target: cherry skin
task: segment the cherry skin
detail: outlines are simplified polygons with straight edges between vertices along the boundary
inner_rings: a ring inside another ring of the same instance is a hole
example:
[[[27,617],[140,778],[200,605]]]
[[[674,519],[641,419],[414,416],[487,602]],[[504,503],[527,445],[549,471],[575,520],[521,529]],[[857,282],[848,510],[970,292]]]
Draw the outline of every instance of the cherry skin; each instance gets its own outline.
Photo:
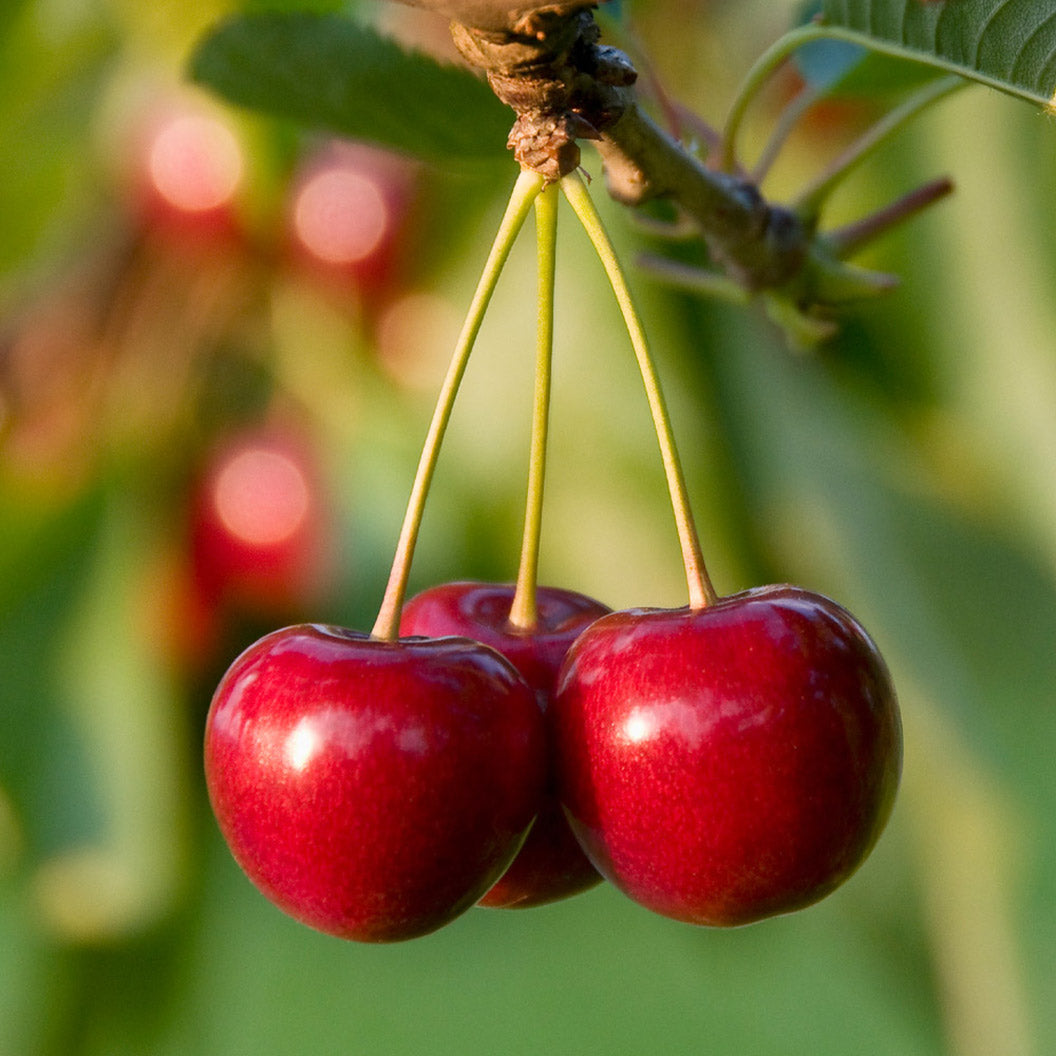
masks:
[[[536,588],[537,626],[529,632],[510,626],[509,617],[515,592],[514,585],[456,581],[426,590],[405,604],[400,633],[436,636],[455,633],[481,642],[501,653],[513,664],[535,692],[540,709],[545,714],[549,709],[560,665],[571,644],[586,627],[611,610],[583,594],[547,586]],[[491,908],[529,908],[566,898],[593,887],[602,880],[574,838],[553,791],[545,799],[535,823],[514,863],[478,903]]]
[[[809,905],[829,893],[856,870],[876,841],[891,811],[901,769],[901,724],[893,686],[879,651],[853,617],[830,599],[790,586],[769,586],[726,597],[701,610],[633,610],[605,616],[582,634],[565,658],[552,711],[560,795],[576,835],[601,873],[637,902],[672,919],[712,926],[740,925]]]
[[[228,669],[216,691],[205,726],[205,772],[214,813],[235,858],[260,891],[293,917],[326,933],[367,942],[397,941],[424,935],[446,924],[475,903],[510,864],[538,810],[547,771],[544,724],[531,691],[507,660],[480,644],[459,638],[382,640],[332,626],[302,625],[275,631],[248,648]]]

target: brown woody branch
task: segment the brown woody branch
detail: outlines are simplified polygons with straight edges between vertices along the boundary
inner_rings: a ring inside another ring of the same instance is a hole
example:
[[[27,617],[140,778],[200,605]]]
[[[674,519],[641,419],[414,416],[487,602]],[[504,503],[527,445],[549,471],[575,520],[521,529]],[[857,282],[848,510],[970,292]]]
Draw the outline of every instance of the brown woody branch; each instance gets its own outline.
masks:
[[[527,0],[436,0],[397,0],[405,5],[432,11],[462,25],[489,32],[500,33],[523,31],[533,18],[542,15],[568,15],[582,9],[597,6],[597,0],[565,0],[549,4],[541,4]]]
[[[632,206],[660,197],[671,198],[697,224],[715,263],[743,290],[765,294],[771,313],[791,329],[810,334],[822,330],[804,316],[890,287],[890,278],[848,268],[797,212],[765,200],[755,184],[740,174],[710,168],[654,123],[640,108],[633,89],[637,74],[625,53],[602,44],[589,0],[563,0],[545,5],[515,0],[397,0],[402,3],[438,12],[451,19],[455,44],[470,63],[484,71],[495,94],[517,113],[508,142],[521,166],[554,181],[575,170],[580,163],[579,140],[594,140],[603,161],[608,189],[615,199]]]
[[[592,11],[572,2],[523,12],[519,21],[498,32],[456,22],[451,29],[460,52],[474,65],[484,70],[495,93],[518,113],[509,141],[520,165],[555,180],[579,166],[579,139],[593,139],[603,159],[608,188],[615,199],[634,206],[656,197],[671,197],[698,223],[714,257],[734,279],[749,289],[771,288],[788,282],[804,264],[806,235],[793,213],[767,202],[751,182],[707,167],[649,119],[637,104],[633,87],[637,74],[625,53],[601,44]],[[460,0],[439,0],[445,8],[461,8]],[[480,8],[479,0],[464,0],[467,7]]]

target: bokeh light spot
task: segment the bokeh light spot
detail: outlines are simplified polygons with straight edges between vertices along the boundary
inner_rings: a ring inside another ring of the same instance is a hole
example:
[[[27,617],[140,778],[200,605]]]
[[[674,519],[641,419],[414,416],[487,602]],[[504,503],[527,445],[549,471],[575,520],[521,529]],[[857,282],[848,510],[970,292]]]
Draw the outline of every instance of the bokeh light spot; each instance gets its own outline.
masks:
[[[369,258],[382,243],[392,222],[389,206],[376,182],[367,176],[349,168],[340,166],[322,170],[310,178],[298,192],[294,209],[294,226],[297,236],[307,250],[322,261],[336,265],[356,264]]]
[[[232,535],[251,545],[277,545],[295,534],[309,514],[310,489],[302,471],[292,459],[282,453],[258,448],[250,448],[236,454],[222,469],[215,482],[213,498],[219,518]]]
[[[155,137],[150,151],[148,164],[150,177],[158,193],[173,206],[185,212],[204,212],[219,208],[232,200],[242,179],[243,167],[242,153],[234,135],[221,121],[202,115],[184,115],[172,119],[163,125]]]

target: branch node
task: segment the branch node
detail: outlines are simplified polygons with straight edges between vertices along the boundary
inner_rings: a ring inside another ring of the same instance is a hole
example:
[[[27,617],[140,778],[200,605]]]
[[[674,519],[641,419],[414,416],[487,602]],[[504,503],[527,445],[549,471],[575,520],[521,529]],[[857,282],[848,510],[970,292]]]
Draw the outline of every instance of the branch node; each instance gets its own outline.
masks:
[[[580,155],[576,139],[599,139],[607,127],[619,120],[629,102],[627,90],[638,76],[629,59],[618,49],[598,44],[600,32],[590,11],[568,12],[540,9],[520,20],[506,33],[488,32],[455,23],[451,29],[457,47],[468,61],[485,71],[494,94],[518,114],[508,142],[520,166],[554,182],[579,167]]]

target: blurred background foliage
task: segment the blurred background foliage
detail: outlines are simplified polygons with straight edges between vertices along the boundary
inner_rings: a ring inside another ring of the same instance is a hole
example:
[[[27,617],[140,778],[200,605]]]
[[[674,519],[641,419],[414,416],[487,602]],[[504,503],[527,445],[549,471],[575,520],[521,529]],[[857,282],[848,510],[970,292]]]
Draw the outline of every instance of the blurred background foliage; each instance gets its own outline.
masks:
[[[222,0],[6,0],[0,17],[0,651],[0,1056],[284,1053],[691,1053],[1031,1056],[1056,1045],[1056,346],[1056,126],[1030,107],[972,87],[921,119],[846,183],[830,219],[850,220],[933,175],[954,175],[955,197],[878,244],[865,262],[903,276],[899,291],[848,316],[840,335],[813,354],[793,353],[760,314],[696,299],[634,274],[661,365],[713,575],[723,593],[783,579],[831,594],[862,618],[889,659],[905,712],[906,774],[894,819],[870,860],[847,885],[816,908],[737,931],[701,931],[652,916],[604,887],[561,905],[525,912],[474,910],[435,936],[391,948],[359,947],[311,932],[273,910],[239,873],[217,834],[202,787],[199,743],[212,685],[231,658],[263,630],[305,619],[369,628],[379,600],[432,400],[513,173],[509,162],[457,172],[378,155],[229,109],[185,85],[182,70],[195,40],[233,5]],[[614,305],[583,235],[566,222],[561,231],[553,436],[542,577],[618,606],[684,603],[675,537],[646,406]],[[458,578],[513,578],[518,553],[533,355],[534,257],[526,237],[501,281],[451,427],[423,531],[412,587]],[[716,123],[748,63],[793,19],[793,3],[622,3],[608,27],[670,95]],[[829,99],[807,114],[764,188],[778,200],[789,196],[877,112],[876,99]],[[407,42],[451,56],[444,25],[410,9],[359,3],[357,14]],[[756,111],[747,143],[757,151],[796,85],[783,73]],[[612,204],[600,202],[626,259],[659,247]],[[276,522],[221,537],[263,494]],[[352,203],[379,228],[371,234],[341,219]]]

